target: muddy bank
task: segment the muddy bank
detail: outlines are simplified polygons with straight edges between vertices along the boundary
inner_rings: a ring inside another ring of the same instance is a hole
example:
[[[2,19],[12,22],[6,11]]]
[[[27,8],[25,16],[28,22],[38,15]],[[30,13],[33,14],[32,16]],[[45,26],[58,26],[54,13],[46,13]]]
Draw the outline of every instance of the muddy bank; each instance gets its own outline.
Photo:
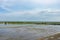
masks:
[[[60,33],[56,33],[58,34],[51,35],[46,37],[39,38],[36,40],[60,40]]]

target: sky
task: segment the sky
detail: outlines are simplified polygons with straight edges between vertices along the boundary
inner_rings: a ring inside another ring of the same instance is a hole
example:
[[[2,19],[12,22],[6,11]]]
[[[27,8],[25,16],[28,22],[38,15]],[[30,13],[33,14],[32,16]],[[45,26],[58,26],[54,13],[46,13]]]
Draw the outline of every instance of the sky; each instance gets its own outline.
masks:
[[[60,0],[0,0],[0,21],[60,21]]]

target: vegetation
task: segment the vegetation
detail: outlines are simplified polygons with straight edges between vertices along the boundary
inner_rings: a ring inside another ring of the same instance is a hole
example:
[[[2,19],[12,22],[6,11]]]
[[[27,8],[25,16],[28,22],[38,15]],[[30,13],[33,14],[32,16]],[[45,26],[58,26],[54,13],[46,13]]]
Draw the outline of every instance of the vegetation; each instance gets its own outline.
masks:
[[[0,22],[0,24],[38,24],[49,25],[60,25],[60,22],[11,22],[7,21],[9,22]]]

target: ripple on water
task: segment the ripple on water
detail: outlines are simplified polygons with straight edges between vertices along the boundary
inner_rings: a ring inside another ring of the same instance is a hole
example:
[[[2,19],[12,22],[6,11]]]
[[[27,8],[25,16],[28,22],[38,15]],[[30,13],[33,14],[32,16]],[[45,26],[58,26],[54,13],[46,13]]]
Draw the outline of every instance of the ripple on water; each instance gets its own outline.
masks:
[[[35,25],[32,26],[31,24],[31,28],[29,24],[27,28],[26,24],[25,26],[20,26],[20,28],[0,28],[0,36],[1,34],[0,40],[4,40],[2,39],[6,40],[4,39],[11,40],[34,40],[41,37],[44,37],[55,34],[55,33],[60,32],[59,28],[60,28],[59,26],[58,28],[51,26],[53,25],[49,26],[44,27],[46,26],[43,25],[39,26],[40,25],[36,25],[36,27],[34,27]],[[52,39],[54,38],[52,37],[51,37]],[[57,31],[57,29],[58,29],[58,30]],[[59,38],[58,37],[58,39],[59,39]]]

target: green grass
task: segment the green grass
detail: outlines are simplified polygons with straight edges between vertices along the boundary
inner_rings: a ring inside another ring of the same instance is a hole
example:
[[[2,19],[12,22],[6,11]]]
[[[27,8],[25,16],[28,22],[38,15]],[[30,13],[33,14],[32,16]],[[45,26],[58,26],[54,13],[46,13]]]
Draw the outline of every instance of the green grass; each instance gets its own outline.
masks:
[[[49,25],[60,25],[60,22],[0,22],[0,24],[38,24]]]

